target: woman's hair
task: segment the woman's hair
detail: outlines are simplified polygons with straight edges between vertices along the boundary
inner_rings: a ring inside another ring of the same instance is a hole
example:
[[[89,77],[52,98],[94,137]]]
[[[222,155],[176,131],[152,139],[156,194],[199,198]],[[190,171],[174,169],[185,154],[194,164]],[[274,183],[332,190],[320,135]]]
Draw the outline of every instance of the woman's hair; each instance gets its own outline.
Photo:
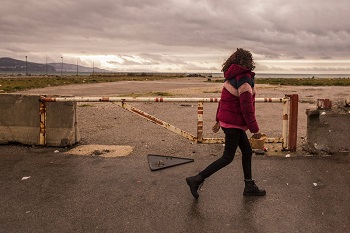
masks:
[[[223,73],[224,71],[225,73],[232,64],[236,64],[248,69],[252,70],[255,68],[255,64],[253,58],[253,57],[250,51],[242,49],[243,48],[237,48],[237,51],[236,51],[223,63],[222,68]]]

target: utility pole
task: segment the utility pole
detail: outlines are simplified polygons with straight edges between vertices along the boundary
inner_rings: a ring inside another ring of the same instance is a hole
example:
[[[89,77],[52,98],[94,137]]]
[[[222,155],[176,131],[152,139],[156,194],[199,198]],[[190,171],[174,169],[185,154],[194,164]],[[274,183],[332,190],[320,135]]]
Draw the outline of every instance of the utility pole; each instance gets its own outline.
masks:
[[[61,66],[61,77],[63,74],[63,56],[61,56],[62,61]]]
[[[77,77],[78,75],[78,59],[77,61]]]
[[[27,56],[25,56],[26,60],[26,76],[28,76],[27,62]]]
[[[47,59],[46,57],[45,69],[45,73],[47,76]]]

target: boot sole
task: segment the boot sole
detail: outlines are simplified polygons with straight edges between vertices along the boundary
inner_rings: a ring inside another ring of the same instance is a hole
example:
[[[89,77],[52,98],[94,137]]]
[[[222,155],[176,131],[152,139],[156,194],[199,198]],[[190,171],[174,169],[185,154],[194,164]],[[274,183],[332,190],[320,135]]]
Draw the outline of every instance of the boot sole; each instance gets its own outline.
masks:
[[[262,192],[264,193],[243,193],[243,196],[265,196],[266,194],[266,192]]]

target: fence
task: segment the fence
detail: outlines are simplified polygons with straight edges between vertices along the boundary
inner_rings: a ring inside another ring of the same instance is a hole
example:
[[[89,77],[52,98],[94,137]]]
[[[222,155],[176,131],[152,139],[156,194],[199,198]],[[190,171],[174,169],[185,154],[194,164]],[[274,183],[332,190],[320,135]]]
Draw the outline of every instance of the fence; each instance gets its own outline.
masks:
[[[50,97],[42,96],[40,99],[40,145],[46,145],[46,102],[116,102],[118,106],[142,117],[175,133],[180,135],[196,143],[224,143],[224,138],[207,138],[203,137],[203,119],[204,103],[216,103],[220,101],[220,98],[167,98],[157,97],[153,98],[139,97]],[[127,102],[190,102],[198,104],[197,123],[197,135],[194,135],[185,131],[132,106]],[[282,98],[255,98],[256,103],[282,103],[283,107],[282,120],[283,120],[282,133],[282,138],[267,138],[265,142],[276,143],[282,143],[282,150],[296,151],[297,129],[298,101],[298,95],[294,94],[292,95],[287,95]]]

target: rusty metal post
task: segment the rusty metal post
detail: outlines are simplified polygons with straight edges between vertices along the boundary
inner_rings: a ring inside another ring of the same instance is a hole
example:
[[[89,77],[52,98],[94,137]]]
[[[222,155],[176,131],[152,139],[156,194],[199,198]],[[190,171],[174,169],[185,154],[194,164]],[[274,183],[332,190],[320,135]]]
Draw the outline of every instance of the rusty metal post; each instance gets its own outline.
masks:
[[[290,97],[290,108],[289,127],[289,132],[288,149],[293,152],[294,151],[296,151],[297,141],[297,134],[298,114],[298,95],[296,94],[288,95],[289,99]]]
[[[46,102],[40,100],[39,103],[40,124],[39,141],[39,145],[46,145]]]
[[[284,102],[283,103],[283,116],[282,135],[283,140],[282,143],[282,150],[286,150],[288,147],[288,139],[287,141],[288,133],[288,101]]]
[[[198,109],[197,126],[197,141],[198,143],[202,143],[203,139],[203,102],[198,102]]]

